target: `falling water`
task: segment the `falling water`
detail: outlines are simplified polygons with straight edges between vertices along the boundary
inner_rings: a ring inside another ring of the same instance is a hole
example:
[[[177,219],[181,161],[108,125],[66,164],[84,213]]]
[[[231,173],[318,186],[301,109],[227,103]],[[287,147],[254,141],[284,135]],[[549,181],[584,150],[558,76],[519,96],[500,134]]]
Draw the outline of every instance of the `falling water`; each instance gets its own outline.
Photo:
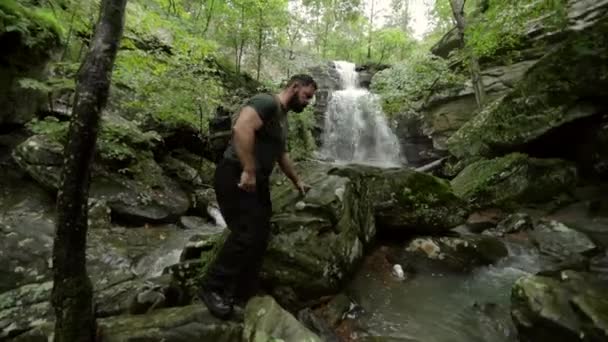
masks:
[[[400,165],[404,161],[401,157],[400,149],[398,140],[389,127],[377,96],[366,89],[357,87],[357,74],[354,63],[336,61],[335,65],[341,80],[342,90],[334,91],[329,99],[328,108],[325,114],[325,123],[322,147],[320,152],[323,157],[330,158],[340,162],[353,162],[386,166],[393,166]]]

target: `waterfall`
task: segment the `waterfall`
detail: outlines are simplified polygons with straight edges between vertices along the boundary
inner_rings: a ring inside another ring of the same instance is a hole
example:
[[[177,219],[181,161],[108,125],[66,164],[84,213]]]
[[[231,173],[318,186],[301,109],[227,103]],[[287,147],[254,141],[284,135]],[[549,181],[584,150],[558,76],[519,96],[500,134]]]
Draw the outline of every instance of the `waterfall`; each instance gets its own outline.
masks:
[[[322,157],[332,159],[338,162],[351,162],[384,166],[396,166],[401,164],[405,161],[401,156],[400,146],[397,138],[388,125],[377,95],[371,93],[366,89],[359,87],[357,81],[358,75],[352,62],[336,61],[335,66],[341,80],[342,90],[334,91],[331,95],[325,115],[324,132],[322,138],[322,145],[320,153]]]

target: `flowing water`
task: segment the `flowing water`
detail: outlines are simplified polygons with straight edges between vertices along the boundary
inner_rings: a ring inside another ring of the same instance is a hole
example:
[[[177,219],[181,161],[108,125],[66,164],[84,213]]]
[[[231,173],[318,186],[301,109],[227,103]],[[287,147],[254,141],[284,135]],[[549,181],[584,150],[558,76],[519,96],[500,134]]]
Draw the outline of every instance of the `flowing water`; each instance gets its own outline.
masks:
[[[340,76],[342,89],[335,91],[331,94],[325,116],[324,131],[322,139],[322,146],[320,152],[321,157],[331,159],[337,162],[351,162],[387,166],[397,166],[405,162],[401,156],[399,141],[388,125],[385,115],[382,110],[378,96],[365,89],[358,87],[357,74],[354,63],[338,61],[334,64]]]
[[[360,341],[409,341],[432,342],[504,342],[517,341],[516,333],[509,314],[511,287],[519,277],[540,271],[539,257],[535,250],[516,244],[508,244],[510,255],[495,265],[479,268],[471,274],[418,273],[403,281],[384,276],[374,269],[362,269],[354,279],[347,292],[363,309],[363,314],[356,319],[358,328],[354,333],[353,340]]]

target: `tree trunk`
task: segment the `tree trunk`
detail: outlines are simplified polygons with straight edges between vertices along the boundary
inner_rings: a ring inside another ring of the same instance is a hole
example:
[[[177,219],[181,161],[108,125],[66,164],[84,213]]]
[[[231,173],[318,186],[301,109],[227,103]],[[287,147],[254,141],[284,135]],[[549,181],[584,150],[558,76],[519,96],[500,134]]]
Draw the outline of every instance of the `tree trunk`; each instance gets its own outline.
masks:
[[[209,28],[210,24],[213,14],[215,1],[213,0],[211,0],[211,2],[208,8],[207,7],[206,19],[202,35],[204,38]]]
[[[57,199],[57,225],[53,251],[53,273],[54,285],[52,293],[52,302],[56,317],[54,341],[59,342],[89,342],[94,341],[96,330],[92,294],[92,286],[86,271],[86,243],[88,212],[87,206],[91,163],[93,159],[101,111],[107,100],[111,79],[112,69],[123,30],[126,0],[104,0],[101,6],[99,19],[89,51],[80,70],[69,131],[69,139],[65,147],[62,180]]]
[[[373,25],[375,13],[374,14],[375,0],[371,0],[371,4],[370,19],[368,34],[367,58],[370,62],[371,60],[371,49],[372,41]]]
[[[457,24],[458,33],[464,49],[469,58],[469,66],[471,74],[473,86],[477,103],[480,108],[485,102],[486,98],[485,89],[482,80],[480,67],[477,58],[472,50],[467,47],[465,37],[466,21],[464,13],[464,8],[465,0],[450,0],[452,11]]]

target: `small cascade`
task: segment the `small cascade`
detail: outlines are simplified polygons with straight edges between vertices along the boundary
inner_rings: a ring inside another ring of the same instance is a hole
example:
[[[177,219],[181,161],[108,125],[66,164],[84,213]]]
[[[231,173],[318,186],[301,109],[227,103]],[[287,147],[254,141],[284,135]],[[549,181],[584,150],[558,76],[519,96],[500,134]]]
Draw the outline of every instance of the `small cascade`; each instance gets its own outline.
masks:
[[[364,164],[371,164],[381,166],[397,166],[402,164],[406,161],[401,156],[399,141],[388,125],[385,115],[382,110],[378,96],[358,86],[358,75],[355,69],[355,64],[336,60],[335,65],[341,80],[342,90],[334,91],[331,96],[325,116],[324,131],[320,153],[322,157],[332,159],[338,162],[352,162]]]

